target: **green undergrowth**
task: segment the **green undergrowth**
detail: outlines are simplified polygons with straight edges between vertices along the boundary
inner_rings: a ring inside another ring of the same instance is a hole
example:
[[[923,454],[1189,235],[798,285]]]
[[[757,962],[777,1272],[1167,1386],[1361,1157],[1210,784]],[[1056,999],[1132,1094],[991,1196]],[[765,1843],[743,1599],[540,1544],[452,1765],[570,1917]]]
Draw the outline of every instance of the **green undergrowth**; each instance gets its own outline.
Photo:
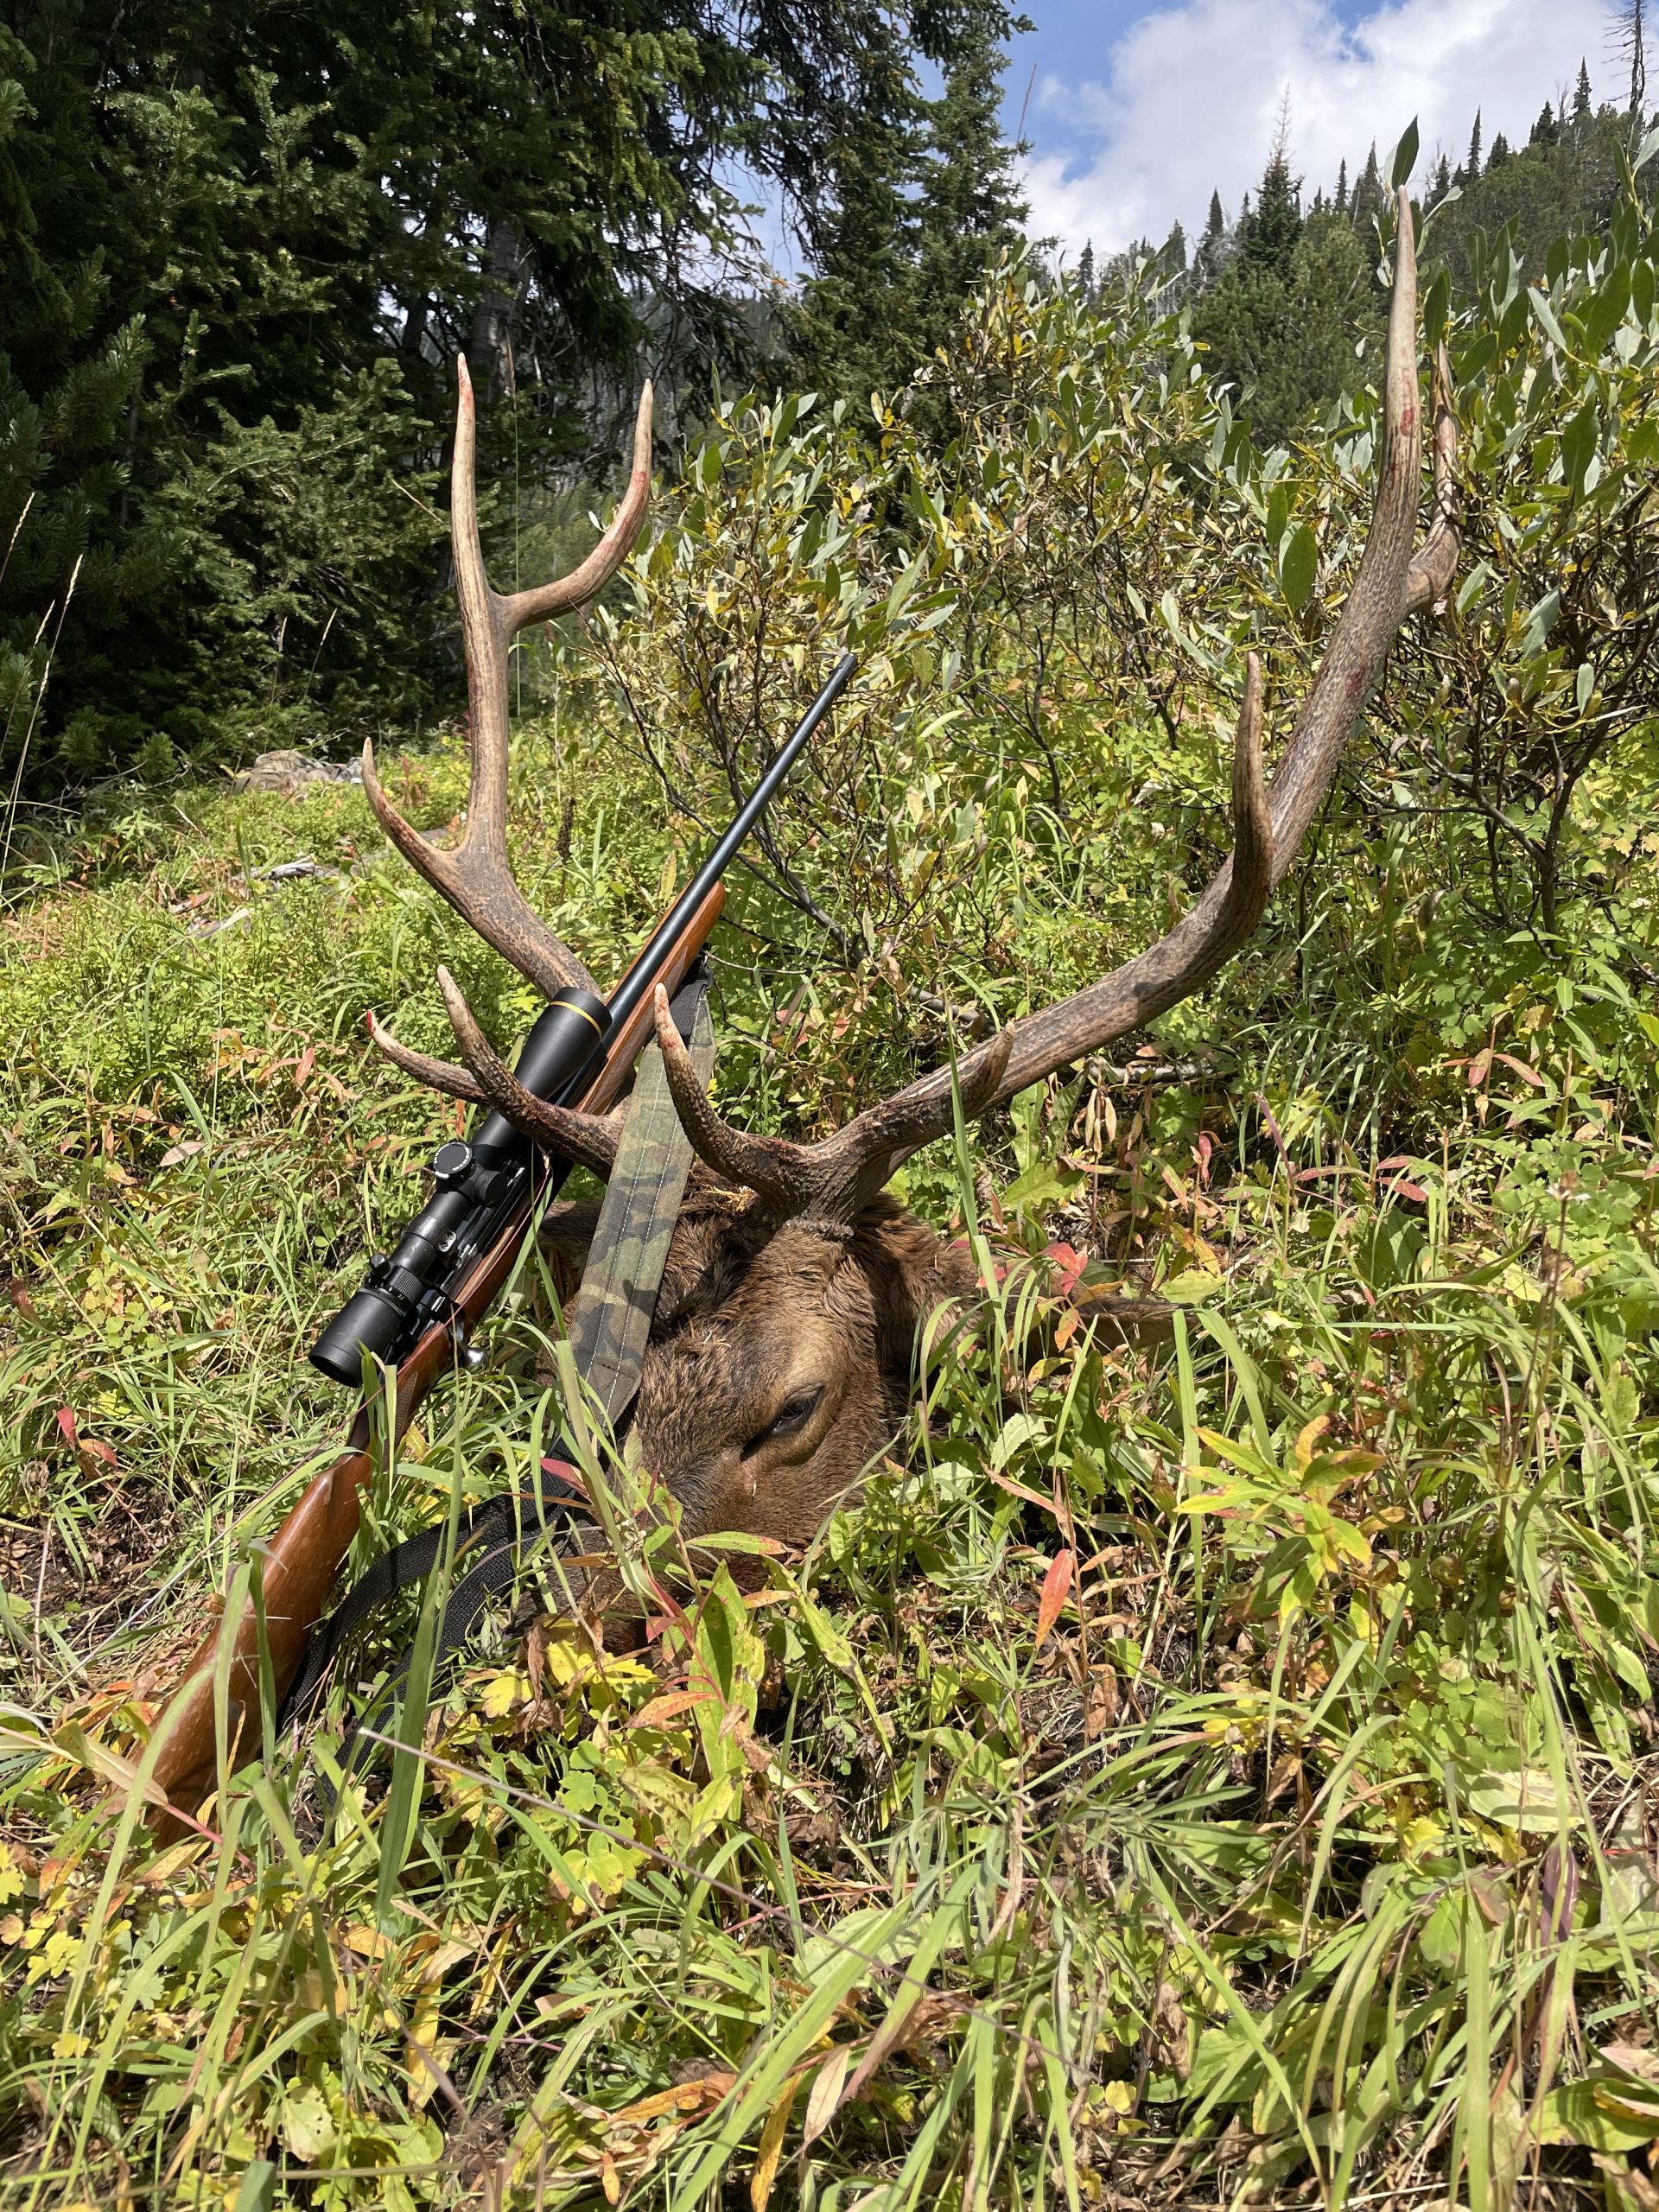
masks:
[[[908,1196],[972,1245],[990,1289],[982,1326],[931,1340],[911,1427],[804,1556],[705,1561],[701,1590],[638,1656],[601,1656],[556,1617],[486,1648],[461,1681],[396,1718],[407,1751],[326,1810],[290,1744],[228,1782],[200,1834],[161,1848],[139,1821],[150,1731],[212,1591],[236,1587],[340,1408],[299,1355],[373,1243],[417,1201],[420,1165],[452,1116],[369,1054],[360,1021],[372,1005],[413,1045],[444,1048],[433,967],[448,961],[503,1043],[529,1020],[531,998],[387,857],[356,790],[330,785],[296,800],[193,787],[111,806],[33,855],[0,939],[7,1301],[0,1350],[6,1734],[0,1878],[4,2195],[19,2205],[812,2205],[1600,2204],[1644,2212],[1659,2120],[1658,1887],[1650,1835],[1659,1622],[1654,1020],[1613,938],[1488,939],[1438,892],[1454,856],[1433,825],[1373,836],[1335,810],[1312,868],[1237,967],[1129,1063],[1039,1088],[964,1149],[912,1163]],[[812,1126],[859,1080],[902,1070],[891,986],[803,965],[801,923],[741,880],[718,946],[723,1095],[757,1124]],[[515,791],[515,845],[531,893],[607,979],[696,842],[616,748],[558,726]],[[986,778],[1013,859],[972,842],[964,895],[1011,915],[998,1005],[1065,988],[1166,925],[1169,874],[1155,843],[1059,833],[1002,769]],[[486,1369],[439,1397],[372,1486],[361,1554],[531,1472],[561,1406],[534,1378],[548,1325],[527,1282],[510,1298]],[[440,826],[461,803],[462,758],[453,743],[387,770],[415,819]],[[1089,1314],[1096,1288],[1161,1289],[1173,1313],[1136,1337]]]

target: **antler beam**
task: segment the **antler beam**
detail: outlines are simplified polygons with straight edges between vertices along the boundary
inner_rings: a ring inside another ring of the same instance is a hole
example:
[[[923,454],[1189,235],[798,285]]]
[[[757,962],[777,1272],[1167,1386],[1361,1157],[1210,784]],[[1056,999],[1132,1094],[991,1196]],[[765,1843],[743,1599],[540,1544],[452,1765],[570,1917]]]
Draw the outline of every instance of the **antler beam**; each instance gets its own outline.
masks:
[[[469,697],[469,787],[466,827],[458,846],[445,851],[412,828],[392,805],[377,779],[372,744],[364,746],[363,770],[365,795],[389,840],[480,936],[550,998],[569,987],[594,988],[587,969],[531,907],[514,882],[505,846],[509,761],[508,652],[518,631],[583,605],[599,592],[626,559],[649,505],[652,392],[647,381],[638,406],[630,485],[611,524],[587,560],[568,575],[513,594],[499,594],[489,584],[480,545],[475,496],[475,406],[466,360],[457,362],[459,392],[451,480],[451,528]]]
[[[1191,911],[1160,940],[1110,974],[1068,998],[1023,1017],[963,1063],[957,1077],[965,1112],[978,1113],[1150,1020],[1203,986],[1250,936],[1325,799],[1399,626],[1414,609],[1437,603],[1447,590],[1460,546],[1454,482],[1456,432],[1443,353],[1437,391],[1434,522],[1422,550],[1413,557],[1422,459],[1416,348],[1416,277],[1410,201],[1403,188],[1398,194],[1395,272],[1385,359],[1382,446],[1371,524],[1349,597],[1271,786],[1262,788],[1262,672],[1250,655],[1235,753],[1233,850]],[[834,1136],[811,1147],[743,1136],[721,1122],[668,1035],[659,1009],[658,1027],[677,1104],[695,1147],[716,1172],[749,1185],[775,1214],[810,1213],[844,1221],[885,1183],[904,1156],[951,1126],[951,1071],[941,1069],[861,1116]]]

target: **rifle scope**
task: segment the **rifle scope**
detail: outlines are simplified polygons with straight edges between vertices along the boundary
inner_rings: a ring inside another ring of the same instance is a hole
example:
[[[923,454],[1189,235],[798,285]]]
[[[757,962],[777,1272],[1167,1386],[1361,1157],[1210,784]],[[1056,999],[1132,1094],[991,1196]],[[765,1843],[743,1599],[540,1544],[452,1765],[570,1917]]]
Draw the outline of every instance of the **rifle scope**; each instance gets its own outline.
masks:
[[[466,1138],[450,1139],[438,1147],[430,1166],[435,1190],[391,1250],[372,1256],[365,1281],[323,1331],[308,1354],[311,1363],[329,1378],[352,1388],[363,1382],[365,1355],[396,1366],[432,1325],[451,1318],[451,1287],[499,1236],[529,1192],[537,1161],[534,1145],[498,1112],[490,1111]],[[569,988],[553,999],[528,1034],[514,1070],[519,1082],[541,1099],[573,1105],[584,1095],[609,1037],[654,987],[684,928],[747,838],[855,671],[855,657],[844,656],[791,737],[607,1002],[583,989]],[[540,1192],[555,1196],[569,1172],[569,1163],[550,1157]]]

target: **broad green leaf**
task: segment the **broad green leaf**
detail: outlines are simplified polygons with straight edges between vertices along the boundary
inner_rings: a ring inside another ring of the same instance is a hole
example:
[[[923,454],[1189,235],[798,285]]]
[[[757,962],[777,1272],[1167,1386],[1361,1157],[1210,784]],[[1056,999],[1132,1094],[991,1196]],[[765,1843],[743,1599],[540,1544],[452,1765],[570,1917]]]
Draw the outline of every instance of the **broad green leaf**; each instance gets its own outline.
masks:
[[[1443,269],[1436,271],[1425,290],[1422,310],[1423,328],[1426,344],[1432,353],[1444,336],[1450,299],[1450,279],[1448,271]]]
[[[1215,1272],[1200,1268],[1190,1268],[1180,1272],[1159,1286],[1158,1296],[1178,1306],[1193,1306],[1217,1294],[1224,1288],[1224,1279]]]
[[[1582,488],[1588,467],[1597,449],[1599,430],[1598,410],[1591,400],[1571,420],[1561,433],[1561,458],[1565,480],[1576,493]]]
[[[1281,549],[1280,565],[1281,584],[1288,607],[1298,612],[1306,602],[1313,590],[1318,570],[1318,546],[1313,528],[1304,522],[1290,532]]]
[[[1420,140],[1418,118],[1414,116],[1395,148],[1390,167],[1390,188],[1396,189],[1408,181],[1417,157]]]
[[[1530,610],[1520,645],[1520,652],[1524,658],[1529,658],[1542,647],[1559,615],[1560,608],[1560,592],[1552,588]]]
[[[1569,2144],[1606,2154],[1633,2151],[1659,2138],[1659,2105],[1627,2103],[1619,2094],[1620,2079],[1610,2074],[1567,2084],[1546,2093],[1538,2114],[1538,2139],[1544,2144]]]
[[[1535,316],[1554,344],[1564,352],[1571,352],[1568,343],[1548,296],[1536,286],[1529,287],[1528,295]]]

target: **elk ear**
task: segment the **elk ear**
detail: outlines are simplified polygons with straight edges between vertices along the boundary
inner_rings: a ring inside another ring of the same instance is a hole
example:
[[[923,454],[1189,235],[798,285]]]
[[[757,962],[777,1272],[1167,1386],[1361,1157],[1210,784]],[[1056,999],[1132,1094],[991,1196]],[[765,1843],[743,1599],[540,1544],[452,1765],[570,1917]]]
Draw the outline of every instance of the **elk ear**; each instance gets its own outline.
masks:
[[[930,1316],[948,1301],[972,1300],[977,1294],[977,1278],[970,1259],[884,1195],[864,1210],[857,1221],[855,1254],[865,1268],[874,1300],[878,1357],[885,1378],[898,1393],[907,1392],[913,1371],[918,1331]]]
[[[579,1201],[556,1201],[547,1208],[538,1231],[538,1246],[547,1262],[562,1301],[567,1301],[575,1294],[597,1224],[600,1206],[595,1203]]]
[[[550,1256],[584,1261],[596,1229],[600,1205],[590,1201],[559,1201],[548,1206],[539,1230],[539,1243]]]

